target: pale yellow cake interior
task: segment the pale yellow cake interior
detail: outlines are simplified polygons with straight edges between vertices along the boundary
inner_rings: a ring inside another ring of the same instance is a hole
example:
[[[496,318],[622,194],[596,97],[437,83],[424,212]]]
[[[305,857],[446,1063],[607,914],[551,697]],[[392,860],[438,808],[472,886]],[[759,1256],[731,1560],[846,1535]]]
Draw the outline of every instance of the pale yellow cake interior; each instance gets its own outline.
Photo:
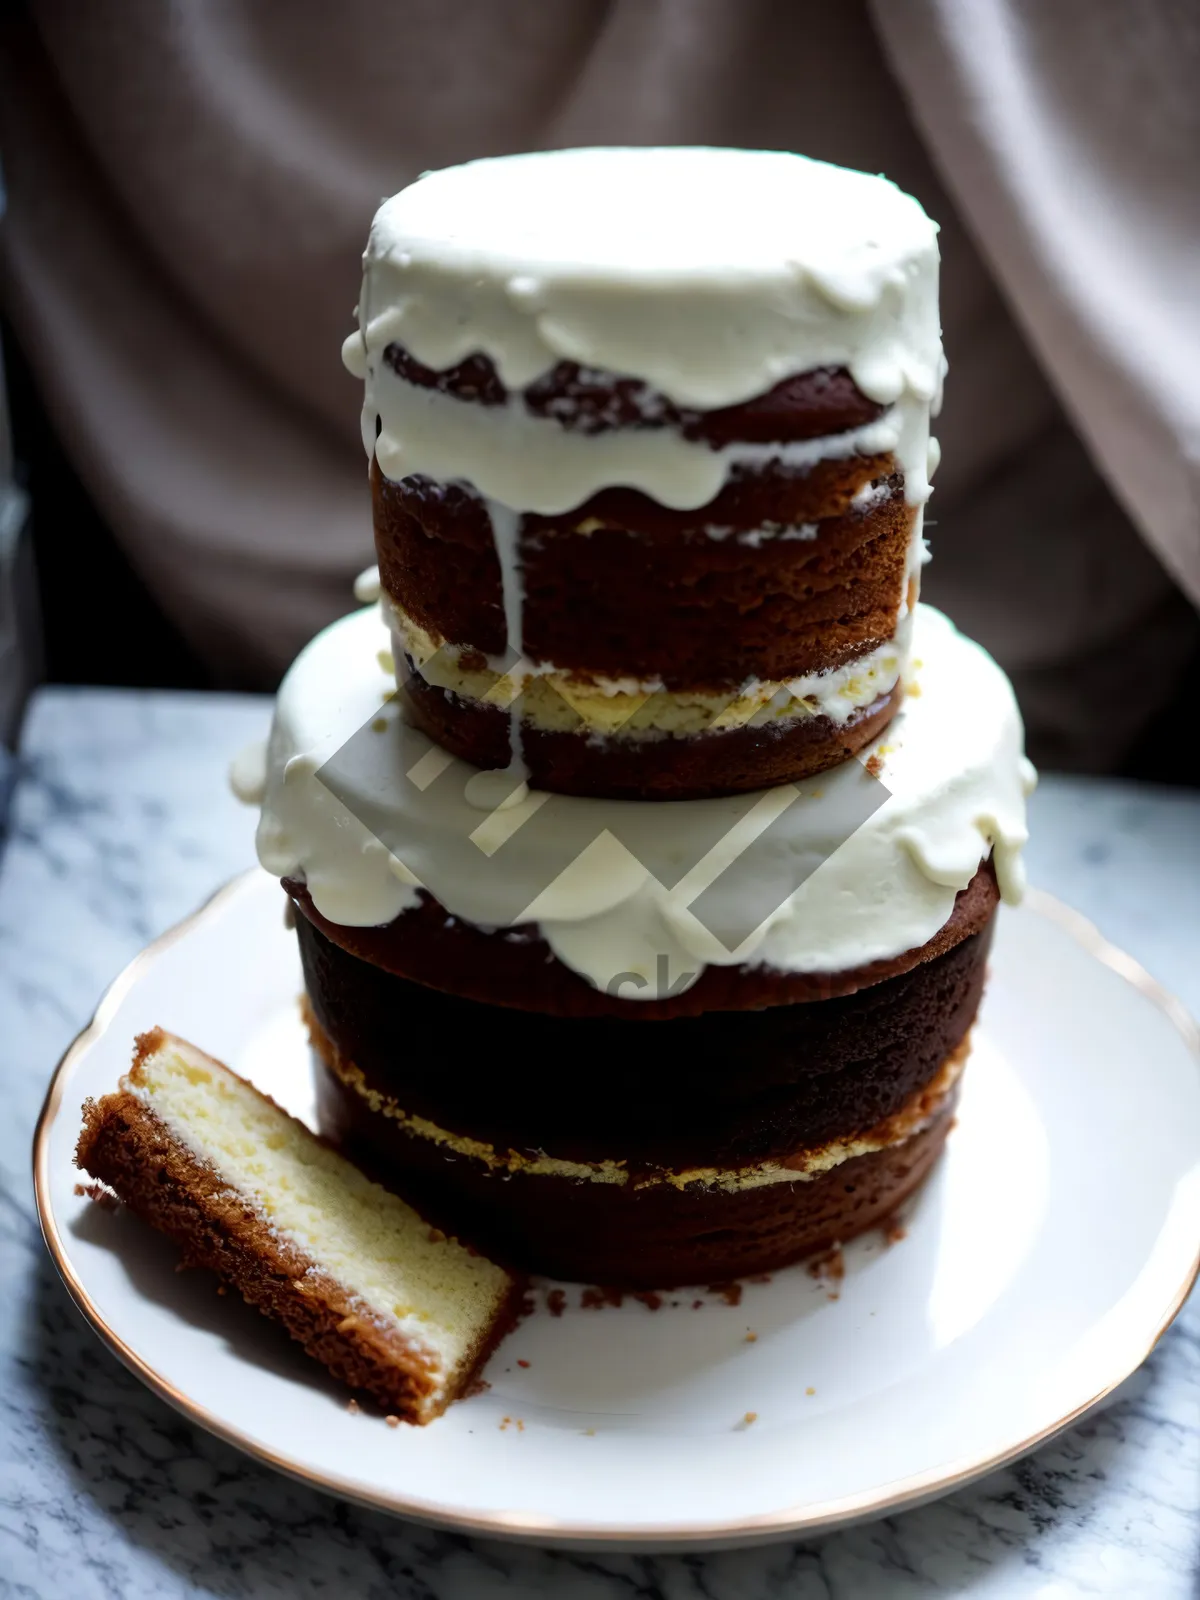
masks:
[[[368,1178],[233,1073],[182,1040],[168,1038],[136,1067],[123,1085],[147,1104],[191,1152],[218,1172],[274,1230],[300,1248],[320,1270],[338,1282],[378,1320],[397,1324],[402,1335],[425,1349],[440,1377],[439,1392],[485,1337],[511,1282],[504,1270],[438,1234],[411,1208]]]

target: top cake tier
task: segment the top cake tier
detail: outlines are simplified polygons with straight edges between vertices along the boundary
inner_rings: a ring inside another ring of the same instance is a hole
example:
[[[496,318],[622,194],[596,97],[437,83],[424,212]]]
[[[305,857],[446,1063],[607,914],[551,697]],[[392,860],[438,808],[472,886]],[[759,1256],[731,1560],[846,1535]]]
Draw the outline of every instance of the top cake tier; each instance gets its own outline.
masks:
[[[345,363],[366,381],[362,434],[372,465],[376,540],[386,609],[413,718],[451,752],[485,768],[519,767],[539,789],[622,797],[693,798],[789,782],[840,762],[878,734],[899,703],[922,554],[921,514],[937,449],[928,432],[944,369],[938,325],[936,225],[889,181],[782,153],[676,148],[573,150],[482,161],[427,175],[380,208],[365,256],[358,332],[345,342]]]

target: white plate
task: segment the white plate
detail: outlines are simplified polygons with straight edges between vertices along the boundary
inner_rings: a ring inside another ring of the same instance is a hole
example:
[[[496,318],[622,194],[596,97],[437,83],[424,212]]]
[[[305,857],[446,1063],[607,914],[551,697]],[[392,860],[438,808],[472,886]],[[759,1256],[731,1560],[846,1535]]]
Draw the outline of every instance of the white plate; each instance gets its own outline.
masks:
[[[386,1427],[379,1417],[348,1411],[344,1393],[270,1326],[199,1273],[176,1274],[174,1251],[132,1218],[78,1196],[72,1155],[84,1098],[111,1090],[129,1061],[134,1034],[160,1023],[229,1062],[301,1116],[312,1113],[312,1069],[294,1005],[300,981],[294,938],[284,930],[279,884],[257,871],[233,882],[194,917],[154,944],[117,981],[55,1075],[34,1145],[37,1198],[47,1243],[72,1295],[103,1339],[140,1377],[192,1419],[262,1460],[314,1485],[431,1523],[561,1545],[707,1548],[812,1532],[935,1497],[1034,1447],[1099,1401],[1145,1357],[1185,1298],[1200,1264],[1200,1083],[1195,1025],[1141,970],[1071,912],[1042,896],[1001,917],[984,1014],[947,1155],[905,1218],[907,1237],[888,1246],[878,1234],[849,1247],[839,1296],[800,1267],[747,1286],[738,1307],[710,1294],[669,1296],[664,1306],[582,1309],[574,1287],[561,1317],[540,1306],[500,1348],[486,1371],[491,1387],[426,1429]]]

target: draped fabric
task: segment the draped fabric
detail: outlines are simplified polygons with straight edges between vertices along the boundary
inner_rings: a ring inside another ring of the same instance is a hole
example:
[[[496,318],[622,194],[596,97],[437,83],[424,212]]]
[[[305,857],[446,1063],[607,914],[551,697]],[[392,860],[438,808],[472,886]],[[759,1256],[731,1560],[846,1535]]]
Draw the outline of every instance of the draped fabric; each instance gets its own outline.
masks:
[[[786,148],[890,175],[940,221],[948,379],[926,589],[1013,672],[1039,753],[1075,767],[1111,765],[1166,696],[1200,634],[1175,585],[1200,602],[1200,189],[1192,173],[1200,146],[1200,15],[1184,0],[1055,0],[602,0],[298,0],[284,7],[241,0],[34,1],[25,23],[9,23],[0,52],[0,128],[9,205],[0,240],[6,308],[74,465],[143,582],[223,683],[269,685],[313,630],[348,608],[350,579],[370,558],[369,506],[357,419],[359,389],[339,365],[358,290],[359,258],[375,205],[424,169],[487,153],[579,143],[714,143]]]

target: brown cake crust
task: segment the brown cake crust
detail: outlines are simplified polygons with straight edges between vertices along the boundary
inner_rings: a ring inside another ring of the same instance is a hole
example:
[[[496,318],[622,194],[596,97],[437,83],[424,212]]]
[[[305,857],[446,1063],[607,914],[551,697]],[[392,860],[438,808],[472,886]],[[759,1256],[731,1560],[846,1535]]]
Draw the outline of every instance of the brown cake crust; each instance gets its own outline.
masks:
[[[375,1151],[404,1161],[408,1126],[419,1120],[498,1151],[545,1151],[559,1159],[592,1163],[619,1158],[630,1171],[728,1169],[787,1159],[793,1152],[859,1136],[900,1111],[966,1039],[981,998],[992,928],[963,940],[941,956],[853,994],[823,1001],[654,1022],[643,1021],[635,1004],[618,1018],[563,1018],[474,1003],[409,982],[349,955],[302,918],[297,921],[312,1042],[347,1098],[372,1101]]]
[[[361,928],[332,923],[316,910],[303,884],[287,878],[282,884],[297,908],[330,941],[364,961],[428,987],[487,1004],[563,1017],[635,1017],[648,1021],[826,1000],[874,985],[934,958],[988,925],[999,903],[999,890],[990,858],[956,897],[949,920],[925,944],[894,957],[835,973],[788,973],[764,966],[737,967],[707,966],[691,989],[664,999],[631,1001],[597,989],[558,960],[532,924],[492,934],[450,915],[430,896],[383,927]]]
[[[562,361],[516,396],[505,388],[490,356],[479,352],[441,371],[424,366],[404,347],[394,342],[383,351],[386,363],[403,381],[470,403],[493,408],[516,398],[534,415],[550,418],[565,430],[597,434],[615,429],[672,429],[686,438],[719,446],[735,442],[764,443],[824,437],[861,427],[881,416],[885,408],[860,392],[847,368],[822,367],[787,378],[762,395],[728,407],[705,411],[680,407],[642,381]]]
[[[638,737],[595,737],[587,731],[554,731],[523,723],[520,749],[531,786],[548,792],[597,798],[687,800],[746,792],[803,780],[849,759],[883,732],[902,700],[898,687],[839,724],[827,717],[798,715],[787,720],[681,736],[644,734]],[[506,767],[512,757],[510,711],[428,684],[409,661],[404,683],[410,722],[453,755],[485,770]]]
[[[581,674],[658,679],[671,691],[717,690],[755,679],[778,681],[836,668],[891,640],[903,600],[915,507],[907,505],[893,456],[886,455],[819,462],[807,472],[786,471],[780,464],[737,473],[709,504],[696,510],[672,511],[633,489],[605,489],[577,509],[559,516],[523,515],[519,542],[524,587],[523,650],[529,659]],[[383,591],[433,638],[503,660],[507,644],[500,568],[486,506],[468,488],[415,476],[393,483],[372,463],[376,547]],[[795,528],[802,524],[817,526],[813,538],[769,537],[750,545],[735,535],[769,526]],[[852,496],[873,483],[888,495],[863,511],[851,509]],[[734,530],[720,539],[704,532],[708,525]]]
[[[300,1248],[274,1234],[134,1093],[122,1091],[85,1103],[75,1164],[111,1189],[136,1214],[179,1247],[185,1263],[210,1269],[264,1315],[281,1325],[305,1352],[351,1388],[368,1393],[391,1413],[411,1423],[426,1424],[463,1391],[516,1317],[521,1289],[515,1284],[509,1306],[437,1405],[430,1403],[435,1383],[428,1357],[416,1346],[362,1315],[340,1284],[323,1272]],[[138,1038],[135,1065],[162,1045],[165,1035],[159,1028]]]
[[[321,1125],[367,1169],[375,1171],[427,1215],[515,1269],[573,1281],[635,1289],[712,1283],[774,1271],[884,1223],[927,1177],[952,1126],[958,1087],[941,1096],[919,1091],[909,1105],[913,1115],[927,1110],[928,1120],[907,1138],[846,1160],[813,1178],[730,1190],[717,1187],[580,1181],[571,1177],[491,1170],[470,1157],[458,1156],[425,1138],[406,1136],[382,1151],[377,1143],[379,1118],[328,1069],[318,1080]]]

